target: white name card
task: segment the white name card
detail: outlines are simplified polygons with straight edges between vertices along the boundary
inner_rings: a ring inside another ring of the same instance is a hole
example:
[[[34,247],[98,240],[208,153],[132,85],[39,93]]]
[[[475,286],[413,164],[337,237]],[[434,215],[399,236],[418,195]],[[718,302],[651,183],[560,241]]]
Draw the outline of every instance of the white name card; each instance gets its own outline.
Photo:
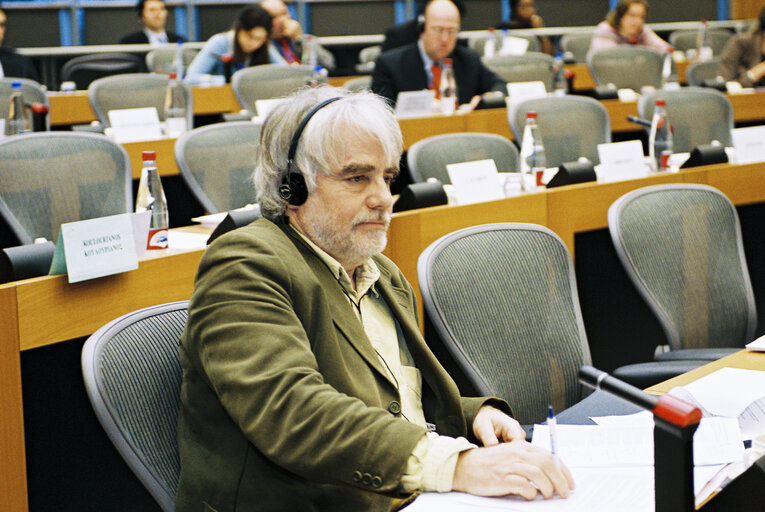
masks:
[[[255,100],[255,105],[257,113],[257,117],[264,120],[268,116],[272,110],[282,103],[288,100],[288,98],[274,98],[268,99]]]
[[[504,195],[502,188],[498,186],[499,180],[496,164],[493,159],[451,164],[446,166],[454,191],[456,202],[460,205],[492,200],[502,199]]]
[[[529,41],[528,39],[511,36],[503,36],[502,46],[500,50],[500,55],[518,55],[525,54],[529,45]]]
[[[56,249],[51,266],[51,274],[67,272],[69,282],[73,283],[136,269],[138,264],[134,234],[133,214],[126,213],[118,215],[62,224]]]
[[[541,81],[530,81],[528,82],[510,82],[506,84],[508,96],[506,100],[507,107],[511,108],[523,101],[545,97],[548,95],[544,83]]]
[[[435,91],[431,90],[422,90],[420,91],[413,91],[399,92],[397,98],[395,110],[395,115],[400,118],[409,117],[417,117],[428,116],[432,114],[433,104],[435,97]]]
[[[733,129],[732,134],[733,143],[735,148],[737,164],[742,164],[753,163],[765,161],[765,126],[755,126],[753,127]]]
[[[116,142],[122,143],[161,139],[163,136],[157,110],[153,107],[113,110],[109,111],[108,115],[111,126],[111,132],[112,136]]]
[[[608,182],[643,177],[648,174],[644,158],[642,144],[640,140],[632,140],[623,142],[603,144],[597,146],[600,163],[598,175],[602,180]]]

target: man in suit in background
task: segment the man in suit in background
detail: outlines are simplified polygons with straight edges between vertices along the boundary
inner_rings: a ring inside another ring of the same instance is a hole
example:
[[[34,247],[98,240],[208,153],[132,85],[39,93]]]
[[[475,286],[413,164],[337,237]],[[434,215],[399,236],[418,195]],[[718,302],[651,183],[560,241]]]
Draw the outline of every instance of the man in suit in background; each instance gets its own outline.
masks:
[[[304,42],[306,36],[303,32],[299,22],[292,18],[286,4],[281,0],[264,0],[259,3],[272,17],[271,44],[269,48],[271,63],[301,64],[303,58]],[[313,40],[312,44],[316,55],[316,63],[332,71],[335,67],[335,60],[333,54]]]
[[[34,80],[39,82],[40,80],[38,72],[31,60],[27,57],[19,54],[10,48],[2,47],[7,25],[7,16],[4,10],[0,9],[0,78],[6,77],[23,78]]]
[[[398,47],[417,42],[421,33],[422,25],[424,22],[424,11],[428,2],[420,2],[418,8],[418,16],[414,19],[389,27],[385,32],[385,38],[381,46],[381,51],[384,52]],[[464,18],[466,14],[466,5],[460,0],[452,0],[457,7],[461,18]]]
[[[474,52],[457,44],[461,18],[457,6],[449,0],[433,0],[426,7],[423,29],[418,42],[391,50],[380,55],[376,61],[371,84],[372,91],[388,99],[391,104],[395,104],[399,92],[427,89],[434,85],[433,68],[439,74],[442,60],[448,57],[452,59],[457,88],[459,104],[469,104],[474,108],[478,103],[482,94],[494,91],[505,93],[506,88],[505,83],[482,63],[479,56]]]
[[[136,5],[136,9],[139,21],[143,29],[126,35],[119,40],[119,44],[150,44],[154,46],[182,41],[183,39],[180,35],[166,30],[167,11],[164,0],[139,0]]]

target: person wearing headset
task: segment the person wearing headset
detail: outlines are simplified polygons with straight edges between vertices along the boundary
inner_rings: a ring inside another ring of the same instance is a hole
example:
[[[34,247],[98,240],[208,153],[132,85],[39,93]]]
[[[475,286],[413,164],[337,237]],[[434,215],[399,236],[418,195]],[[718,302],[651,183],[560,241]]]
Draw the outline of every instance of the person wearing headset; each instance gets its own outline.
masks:
[[[673,50],[672,46],[661,38],[651,29],[645,26],[645,21],[649,6],[647,0],[620,0],[615,9],[609,12],[605,20],[597,25],[591,42],[590,51],[614,47],[622,45],[635,45],[646,46],[659,51],[669,52]]]
[[[300,23],[292,18],[286,4],[281,0],[263,0],[259,3],[272,17],[271,44],[269,48],[271,61],[275,63],[290,64],[302,64],[304,45],[307,34],[303,33]],[[316,63],[330,71],[335,70],[335,59],[333,54],[314,40],[311,43],[316,54]]]
[[[399,509],[420,491],[463,491],[482,495],[567,496],[574,485],[569,471],[547,451],[531,445],[505,402],[495,398],[460,398],[457,387],[429,349],[418,328],[414,291],[395,264],[382,255],[393,202],[389,184],[397,175],[403,142],[398,124],[384,100],[369,92],[355,93],[326,86],[300,91],[275,108],[262,127],[255,162],[254,183],[263,218],[215,239],[202,256],[179,349],[183,375],[178,430],[181,473],[176,499],[177,511],[292,510],[372,511]]]
[[[167,9],[163,0],[138,0],[135,8],[142,28],[141,30],[127,34],[119,40],[119,44],[149,44],[156,46],[184,41],[181,35],[166,30],[167,14]]]
[[[431,0],[425,10],[425,17],[419,41],[383,53],[377,58],[372,76],[371,90],[385,98],[394,106],[399,92],[421,90],[433,87],[443,60],[448,57],[452,60],[459,104],[468,104],[473,109],[479,102],[483,93],[494,92],[506,93],[506,83],[483,64],[479,55],[467,48],[457,45],[461,17],[457,6],[449,0]]]

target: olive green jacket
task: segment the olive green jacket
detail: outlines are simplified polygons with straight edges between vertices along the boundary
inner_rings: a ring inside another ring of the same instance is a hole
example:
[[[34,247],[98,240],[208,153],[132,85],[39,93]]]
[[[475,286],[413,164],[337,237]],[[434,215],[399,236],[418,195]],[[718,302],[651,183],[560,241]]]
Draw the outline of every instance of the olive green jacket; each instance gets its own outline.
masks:
[[[177,500],[177,511],[359,511],[388,510],[393,506],[408,458],[426,429],[400,418],[400,398],[341,287],[318,256],[285,223],[262,219],[215,240],[202,259],[190,305],[188,322],[180,346],[183,376],[178,435],[181,469]],[[382,255],[373,258],[382,273],[376,287],[399,322],[423,381],[423,407],[427,421],[435,424],[439,433],[452,436],[469,436],[467,426],[486,399],[460,398],[457,387],[427,347],[419,331],[413,290],[396,266]]]

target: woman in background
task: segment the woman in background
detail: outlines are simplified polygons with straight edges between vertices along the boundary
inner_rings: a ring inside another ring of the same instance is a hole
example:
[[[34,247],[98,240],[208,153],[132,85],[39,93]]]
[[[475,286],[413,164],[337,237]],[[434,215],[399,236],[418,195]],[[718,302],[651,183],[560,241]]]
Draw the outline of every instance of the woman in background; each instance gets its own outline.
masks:
[[[734,35],[726,44],[721,54],[718,72],[726,81],[739,81],[743,87],[765,86],[765,5],[759,13],[758,20],[752,29],[748,33]]]
[[[272,17],[258,4],[246,8],[239,13],[235,19],[231,30],[214,35],[208,40],[189,66],[187,76],[190,82],[198,82],[201,76],[205,74],[214,75],[224,75],[224,63],[221,57],[228,55],[232,56],[231,67],[232,71],[245,67],[269,63],[268,41],[272,25]]]
[[[644,0],[620,0],[615,9],[609,12],[605,20],[596,27],[590,47],[591,51],[623,45],[639,45],[649,47],[659,51],[672,52],[672,46],[661,38],[652,30],[644,25],[648,9],[648,2]]]

